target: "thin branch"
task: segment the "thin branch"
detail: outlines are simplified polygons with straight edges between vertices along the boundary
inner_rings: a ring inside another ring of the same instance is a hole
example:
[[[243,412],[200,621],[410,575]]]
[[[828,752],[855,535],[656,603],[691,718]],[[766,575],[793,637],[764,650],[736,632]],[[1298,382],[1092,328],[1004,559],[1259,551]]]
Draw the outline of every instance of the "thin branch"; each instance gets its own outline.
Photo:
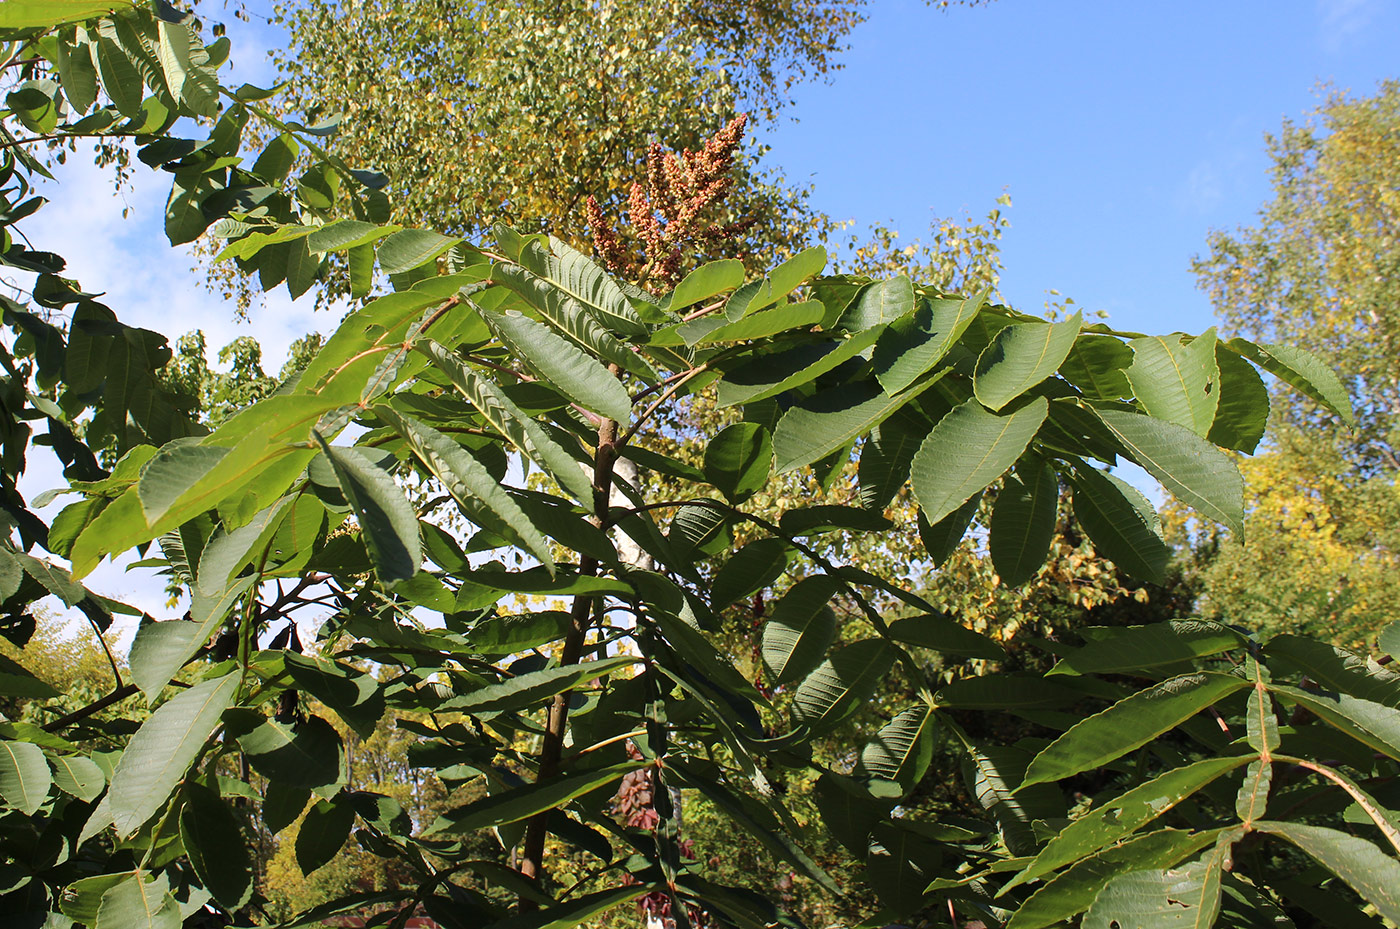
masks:
[[[106,696],[90,704],[43,725],[42,729],[49,732],[55,732],[68,727],[96,713],[137,693],[138,689],[135,684],[128,683],[114,690]]]

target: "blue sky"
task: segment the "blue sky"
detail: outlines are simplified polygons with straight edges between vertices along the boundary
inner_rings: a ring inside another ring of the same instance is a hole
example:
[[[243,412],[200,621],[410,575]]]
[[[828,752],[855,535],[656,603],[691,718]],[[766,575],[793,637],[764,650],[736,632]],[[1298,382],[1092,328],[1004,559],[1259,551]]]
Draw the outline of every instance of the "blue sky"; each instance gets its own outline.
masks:
[[[1003,296],[1019,309],[1038,310],[1052,287],[1088,310],[1108,310],[1117,326],[1147,331],[1200,331],[1212,324],[1209,306],[1187,270],[1191,256],[1204,248],[1208,230],[1249,223],[1269,194],[1264,134],[1316,107],[1320,82],[1369,94],[1381,78],[1399,75],[1400,2],[1389,0],[1301,0],[1134,3],[1081,0],[998,0],[987,7],[936,12],[917,0],[875,0],[831,84],[799,87],[790,120],[767,133],[773,158],[791,177],[814,184],[813,205],[838,218],[891,222],[910,237],[921,234],[934,215],[984,214],[1004,189],[1012,196],[1011,227],[1004,241]],[[171,255],[160,228],[170,179],[138,166],[131,191],[114,198],[107,176],[76,159],[44,193],[53,200],[26,229],[36,242],[57,245],[70,261],[70,272],[91,289],[102,289],[122,320],[176,336],[197,327],[205,329],[212,350],[245,333],[261,339],[269,372],[279,369],[290,341],[313,329],[331,331],[338,319],[313,311],[309,296],[293,304],[280,289],[244,323],[234,320],[231,307],[204,289],[189,257]],[[271,69],[257,50],[277,40],[277,30],[259,21],[247,25],[229,20],[236,55],[229,82],[269,83]],[[167,616],[159,583],[105,564],[91,580],[96,589]],[[35,470],[24,482],[28,496],[62,482],[58,473]],[[205,0],[205,13],[215,19],[219,0]]]
[[[1088,309],[1106,309],[1117,326],[1148,331],[1200,331],[1212,324],[1209,304],[1189,273],[1190,258],[1204,249],[1209,230],[1249,224],[1270,195],[1264,134],[1277,131],[1285,118],[1306,119],[1324,83],[1365,95],[1385,77],[1400,77],[1400,3],[1384,0],[1222,0],[1144,3],[1101,0],[998,0],[985,7],[937,12],[918,0],[876,0],[832,84],[801,87],[789,123],[768,134],[774,159],[790,176],[814,184],[814,205],[836,217],[864,222],[889,220],[908,237],[924,231],[933,215],[984,214],[1004,189],[1014,201],[1004,248],[1003,296],[1027,312],[1041,308],[1051,287]]]

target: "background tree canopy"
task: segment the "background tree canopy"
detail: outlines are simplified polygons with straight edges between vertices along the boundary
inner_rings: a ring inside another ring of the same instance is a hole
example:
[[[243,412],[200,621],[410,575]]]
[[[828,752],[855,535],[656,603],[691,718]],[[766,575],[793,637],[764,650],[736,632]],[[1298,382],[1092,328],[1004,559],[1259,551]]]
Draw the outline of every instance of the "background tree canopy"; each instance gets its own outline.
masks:
[[[638,918],[635,906],[680,926],[916,923],[1043,927],[1368,925],[1400,922],[1399,748],[1398,626],[1357,647],[1187,616],[986,635],[969,602],[939,598],[938,581],[958,549],[984,589],[1078,584],[1084,575],[1168,581],[1172,554],[1151,503],[1110,468],[1134,462],[1205,521],[1242,533],[1247,499],[1237,460],[1259,446],[1269,408],[1265,374],[1306,398],[1310,418],[1356,422],[1346,383],[1297,340],[1121,332],[1076,314],[1047,321],[995,301],[995,228],[925,260],[881,244],[861,257],[879,274],[831,273],[821,245],[766,259],[756,274],[734,259],[686,262],[676,281],[618,278],[562,239],[498,223],[485,236],[392,219],[391,181],[326,146],[335,127],[268,108],[269,90],[220,83],[229,48],[171,9],[107,0],[0,6],[8,91],[0,118],[0,260],[27,285],[3,302],[0,590],[8,648],[0,662],[0,896],[6,917],[21,927],[304,926],[355,916],[399,927],[424,914],[442,925],[542,929]],[[45,204],[31,193],[43,143],[92,136],[132,146],[139,162],[172,176],[165,231],[172,244],[211,235],[234,274],[299,295],[340,272],[365,296],[324,344],[307,343],[275,384],[250,343],[237,344],[228,381],[202,368],[202,346],[174,352],[161,334],[128,326],[21,225]],[[190,597],[186,616],[149,617],[84,585],[98,563],[129,553]],[[679,211],[714,206],[723,183],[681,203],[652,181],[645,215],[628,215],[631,228],[706,231]],[[62,678],[43,646],[56,638],[44,603],[78,610],[95,635]],[[67,483],[27,500],[20,481],[43,455],[59,459]],[[718,180],[739,151],[733,127],[699,146]],[[124,661],[102,636],[123,613],[138,621]],[[1080,573],[1045,573],[1048,557]],[[1044,599],[1019,606],[1043,621]]]

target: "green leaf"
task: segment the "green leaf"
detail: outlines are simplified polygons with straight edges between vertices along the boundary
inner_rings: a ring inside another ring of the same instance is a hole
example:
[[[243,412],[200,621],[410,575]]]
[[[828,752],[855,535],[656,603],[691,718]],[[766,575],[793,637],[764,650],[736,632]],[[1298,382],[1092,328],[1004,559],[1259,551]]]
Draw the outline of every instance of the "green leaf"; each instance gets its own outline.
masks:
[[[1155,583],[1165,583],[1167,566],[1173,552],[1162,536],[1156,511],[1142,493],[1122,479],[1092,467],[1076,467],[1071,474],[1073,509],[1075,518],[1088,534],[1096,549],[1130,576]]]
[[[1355,428],[1355,416],[1349,393],[1332,368],[1314,355],[1299,347],[1281,344],[1258,345],[1242,338],[1233,338],[1224,344],[1230,350],[1251,361],[1282,380],[1304,395],[1316,401],[1340,416],[1346,425]]]
[[[750,282],[733,295],[726,306],[725,311],[729,319],[736,320],[776,304],[799,286],[822,271],[827,261],[827,254],[823,246],[810,247],[786,260],[770,271],[764,279]]]
[[[1217,672],[1199,672],[1175,677],[1125,698],[1106,709],[1079,722],[1038,754],[1028,767],[1025,785],[1059,780],[1102,765],[1147,743],[1230,694],[1249,685],[1241,678]]]
[[[731,504],[738,504],[766,485],[773,461],[773,442],[767,429],[761,423],[741,422],[725,427],[706,444],[702,467],[705,479],[719,490]]]
[[[1038,574],[1047,556],[1054,533],[1059,495],[1059,482],[1054,468],[1045,461],[1032,460],[1024,463],[1019,474],[1007,475],[997,498],[990,521],[989,548],[994,566],[1003,584],[1010,587],[1019,586]]]
[[[167,86],[177,103],[184,105],[198,115],[206,117],[214,115],[217,108],[217,80],[212,70],[207,67],[208,55],[201,46],[196,33],[187,25],[169,23],[162,19],[157,22],[158,38],[157,53]],[[196,63],[196,56],[202,57],[204,63]]]
[[[385,703],[379,686],[373,675],[359,671],[349,666],[314,655],[303,655],[288,651],[283,654],[284,665],[299,688],[310,694],[333,710],[363,739],[370,739],[385,711]]]
[[[0,653],[0,694],[8,697],[48,699],[60,696],[61,692],[36,676],[14,660]],[[7,553],[2,553],[0,557],[2,563]]]
[[[997,412],[1032,387],[1054,374],[1074,346],[1083,322],[1079,313],[1060,323],[1022,323],[1002,328],[979,356],[974,375],[974,392],[979,402]]]
[[[1080,390],[1084,396],[1092,399],[1115,400],[1131,396],[1133,391],[1124,370],[1134,362],[1134,351],[1117,337],[1083,334],[1078,339],[1059,369],[1059,374]]]
[[[541,812],[558,808],[574,798],[621,779],[624,775],[650,765],[645,761],[633,761],[603,768],[566,775],[489,795],[443,814],[428,830],[429,834],[464,833],[520,821]]]
[[[1269,691],[1310,711],[1324,721],[1374,750],[1394,759],[1400,760],[1400,710],[1367,700],[1345,694],[1317,693],[1305,691],[1285,685],[1269,684]]]
[[[1256,369],[1237,355],[1216,345],[1216,362],[1219,372],[1218,404],[1207,438],[1216,445],[1253,454],[1263,436],[1267,423],[1270,406],[1268,391]]]
[[[1018,411],[1003,416],[990,413],[976,400],[966,401],[943,417],[930,433],[915,456],[911,466],[912,487],[928,522],[933,525],[956,510],[1002,475],[1022,454],[1046,417],[1049,403],[1043,398],[1037,398]]]
[[[1243,783],[1236,797],[1235,806],[1236,813],[1244,824],[1249,825],[1264,815],[1272,781],[1272,765],[1260,759],[1251,763],[1247,769]],[[1254,691],[1251,695],[1251,704],[1260,695],[1261,691]]]
[[[494,654],[511,654],[548,644],[564,637],[572,625],[571,614],[561,611],[545,611],[518,615],[497,616],[478,622],[467,634],[468,641],[483,653]]]
[[[328,445],[318,436],[323,452],[329,460],[349,504],[357,519],[367,548],[382,582],[389,584],[412,577],[418,570],[423,560],[416,513],[392,477],[359,449]]]
[[[88,757],[81,755],[55,755],[50,756],[54,774],[54,782],[60,789],[85,802],[92,802],[100,796],[106,787],[106,776],[100,767]]]
[[[931,525],[922,509],[917,512],[917,526],[920,540],[930,557],[932,567],[936,569],[943,566],[960,544],[981,502],[982,494],[978,491],[959,507]]]
[[[1185,799],[1225,774],[1253,760],[1256,756],[1242,755],[1237,757],[1209,758],[1170,770],[1096,807],[1069,824],[1043,848],[1032,862],[1003,888],[1003,893],[1018,885],[1040,877],[1067,864],[1078,861],[1163,815]]]
[[[196,782],[190,782],[184,788],[184,801],[179,818],[179,830],[182,843],[199,880],[219,904],[231,911],[243,906],[251,896],[253,870],[252,861],[237,817],[231,805],[215,791]]]
[[[738,550],[718,571],[711,586],[711,605],[714,610],[720,610],[751,594],[768,586],[781,576],[790,558],[790,549],[784,540],[773,538],[765,538],[749,543]]]
[[[59,902],[60,911],[77,922],[90,926],[95,923],[102,896],[109,889],[130,878],[134,872],[126,871],[118,873],[97,875],[76,880],[63,889]]]
[[[337,798],[334,802],[322,798],[307,810],[297,834],[295,845],[295,855],[298,866],[304,875],[309,875],[330,862],[345,844],[355,820],[355,812],[352,805]]]
[[[399,231],[399,227],[392,225],[381,225],[349,219],[340,219],[318,228],[307,237],[307,245],[310,252],[323,253],[346,250],[373,243],[390,234]]]
[[[132,737],[113,774],[109,795],[114,824],[119,835],[126,836],[134,832],[162,808],[175,786],[202,751],[205,743],[218,725],[221,714],[232,704],[241,677],[237,672],[201,682],[175,696],[156,710]]]
[[[463,513],[476,524],[518,542],[553,573],[555,565],[548,541],[517,503],[496,481],[492,474],[467,448],[422,422],[381,404],[374,409],[376,415],[403,436],[413,453],[447,490]]]
[[[636,884],[625,887],[596,891],[534,912],[513,917],[493,923],[493,929],[566,929],[593,924],[591,920],[622,904],[631,902],[655,889],[651,884]]]
[[[1147,416],[1113,410],[1099,410],[1098,415],[1128,450],[1132,458],[1184,502],[1239,534],[1243,533],[1243,480],[1233,460],[1213,445],[1184,427]]]
[[[590,513],[593,509],[593,494],[591,480],[580,468],[577,460],[543,430],[539,423],[525,413],[496,385],[479,375],[445,348],[430,340],[419,341],[416,347],[430,358],[435,366],[445,373],[469,403],[485,417],[488,423],[502,434],[525,456],[540,465]]]
[[[521,265],[550,285],[612,332],[624,338],[644,341],[648,333],[647,328],[629,302],[622,288],[601,268],[590,259],[556,238],[550,237],[548,252],[538,243],[529,243],[521,251],[518,260]],[[529,299],[529,294],[521,293]]]
[[[836,616],[828,604],[839,588],[833,579],[823,574],[801,580],[791,588],[776,605],[771,616],[763,626],[761,651],[764,664],[772,675],[773,684],[783,684],[808,674],[820,664],[835,637],[837,626]]]
[[[49,28],[60,24],[85,21],[109,13],[132,8],[135,0],[8,0],[0,9],[0,26],[9,29],[24,29],[36,27]]]
[[[47,797],[52,781],[51,771],[42,749],[37,745],[28,742],[0,741],[0,796],[9,807],[30,816],[34,815]]]
[[[378,246],[378,258],[381,269],[387,274],[400,274],[416,268],[434,259],[461,242],[460,238],[445,236],[433,231],[420,229],[404,229],[391,235]]]
[[[1089,907],[1106,883],[1119,875],[1138,870],[1169,868],[1215,841],[1220,830],[1192,833],[1177,829],[1162,829],[1130,840],[1082,859],[1041,887],[1019,907],[1007,925],[1007,929],[1044,929],[1062,924]]]
[[[104,892],[97,913],[94,929],[180,929],[182,922],[178,904],[169,891],[168,880],[164,874],[158,875],[147,881],[145,872],[137,870],[127,878]]]
[[[1400,863],[1368,841],[1328,828],[1297,823],[1258,821],[1253,824],[1257,831],[1277,835],[1293,843],[1343,880],[1386,919],[1392,922],[1400,921]]]
[[[873,383],[832,387],[788,410],[779,422],[774,435],[774,447],[778,473],[784,473],[817,461],[865,434],[918,396],[918,390],[891,397],[885,394]]]
[[[898,784],[906,794],[912,791],[927,770],[931,762],[936,721],[933,711],[926,705],[904,709],[877,732],[873,739],[863,749],[856,768],[856,774]]]
[[[838,327],[853,331],[862,331],[881,324],[890,323],[913,312],[915,299],[912,282],[908,276],[903,274],[873,283],[862,289],[857,297],[839,320]]]
[[[724,259],[709,262],[690,272],[673,291],[669,305],[672,313],[679,313],[686,308],[738,287],[744,282],[744,272],[743,262],[736,259]]]
[[[863,706],[892,666],[896,653],[881,639],[865,639],[839,648],[800,683],[794,695],[793,712],[795,722],[814,735],[828,731]]]
[[[889,634],[891,638],[902,643],[935,650],[946,654],[972,658],[1001,659],[1005,657],[1005,650],[989,638],[963,626],[947,615],[935,614],[924,614],[897,619],[889,625]]]
[[[728,373],[718,382],[717,405],[721,407],[750,403],[771,397],[810,382],[847,361],[864,353],[874,344],[882,328],[877,326],[857,333],[838,343],[805,344],[777,353],[758,356]]]
[[[455,696],[443,703],[441,709],[477,715],[505,710],[518,711],[571,689],[581,683],[597,678],[618,668],[636,663],[636,659],[631,657],[617,657],[577,665],[557,667],[521,674],[467,693]]]
[[[1174,620],[1155,624],[1108,629],[1102,638],[1096,637],[1085,646],[1064,655],[1049,674],[1107,674],[1134,671],[1151,672],[1244,646],[1245,641],[1240,634],[1217,622],[1202,620]]]
[[[102,88],[121,114],[130,119],[140,119],[144,88],[141,76],[132,60],[118,43],[116,31],[106,22],[99,26],[95,43],[90,47],[101,79]],[[12,5],[6,4],[7,9]]]
[[[493,313],[478,309],[482,317],[507,349],[548,384],[556,388],[582,406],[607,418],[625,423],[630,415],[631,400],[619,379],[611,374],[607,368],[544,325],[529,319],[516,311]]]
[[[229,587],[235,576],[251,563],[268,545],[279,528],[283,519],[290,511],[294,497],[284,497],[272,506],[261,511],[247,523],[231,531],[222,529],[210,538],[198,560],[196,575],[198,592],[206,597],[217,598]]]
[[[1380,633],[1377,642],[1377,646],[1380,650],[1393,657],[1400,657],[1400,620],[1390,622]]]
[[[1271,659],[1294,667],[1325,688],[1400,709],[1400,675],[1366,657],[1339,646],[1292,634],[1284,634],[1272,637],[1265,647],[1265,654]]]
[[[780,532],[790,536],[803,536],[819,534],[835,530],[850,530],[858,532],[880,532],[892,528],[892,523],[884,515],[859,508],[833,504],[817,504],[811,506],[795,508],[782,513],[779,523]]]
[[[207,597],[197,591],[191,597],[191,612],[193,621],[175,620],[142,623],[137,629],[128,658],[132,678],[151,704],[170,680],[200,649],[240,598],[250,591],[256,579],[252,576],[239,579],[213,597]]]
[[[758,340],[796,329],[805,329],[821,321],[825,310],[820,302],[810,301],[783,305],[707,331],[693,344],[709,344],[722,342]]]
[[[1196,338],[1178,335],[1134,339],[1130,344],[1134,354],[1134,362],[1125,372],[1138,401],[1152,417],[1184,426],[1201,437],[1208,433],[1214,420],[1219,396],[1219,374],[1216,362],[1216,336],[1213,328]]]
[[[295,726],[271,719],[265,719],[248,731],[238,735],[239,744],[253,766],[261,774],[288,787],[313,789],[326,788],[340,783],[343,774],[344,746],[340,735],[330,723],[318,716],[312,716]]]
[[[695,670],[711,685],[730,695],[767,706],[767,701],[758,691],[708,639],[695,625],[665,610],[653,609],[651,613],[669,645],[673,648],[684,664],[682,671]]]
[[[1229,851],[1216,850],[1197,860],[1177,869],[1133,871],[1113,878],[1097,896],[1084,917],[1081,929],[1206,929],[1213,925],[1220,908],[1220,885],[1223,862]]]
[[[892,323],[879,337],[872,359],[875,375],[882,388],[889,394],[896,394],[903,391],[938,364],[963,334],[984,306],[988,293],[984,291],[974,297],[964,299],[950,298],[922,301],[912,316],[906,316]]]
[[[875,426],[862,449],[858,465],[860,504],[863,508],[875,511],[883,510],[907,480],[911,463],[931,424],[923,417],[904,405]]]

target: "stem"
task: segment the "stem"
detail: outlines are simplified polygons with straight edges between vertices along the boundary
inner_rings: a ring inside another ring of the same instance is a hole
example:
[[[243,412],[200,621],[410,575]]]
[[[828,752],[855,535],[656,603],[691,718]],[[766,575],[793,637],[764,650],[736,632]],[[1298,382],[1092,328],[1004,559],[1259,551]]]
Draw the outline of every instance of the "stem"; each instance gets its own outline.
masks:
[[[90,704],[43,725],[42,730],[49,732],[57,732],[135,694],[138,690],[135,684],[128,683],[116,689],[104,697]]]
[[[589,520],[600,529],[607,530],[613,474],[618,445],[618,422],[605,418],[599,426],[593,476],[594,516]],[[550,706],[540,753],[536,783],[543,782],[559,774],[567,724],[570,694],[566,692],[555,696]],[[578,595],[573,601],[570,612],[570,623],[560,655],[560,666],[577,665],[581,660],[596,595]],[[544,850],[550,811],[543,811],[529,820],[523,844],[519,871],[527,880],[539,880],[544,874]],[[598,561],[584,554],[580,559],[579,572],[581,576],[597,575]],[[517,901],[520,913],[536,911],[538,903],[522,894]],[[621,368],[610,364],[609,371],[616,378]]]
[[[1299,758],[1273,754],[1272,759],[1278,762],[1292,764],[1320,774],[1340,787],[1364,810],[1400,855],[1400,832],[1377,808],[1373,802],[1345,777],[1330,768]]]

